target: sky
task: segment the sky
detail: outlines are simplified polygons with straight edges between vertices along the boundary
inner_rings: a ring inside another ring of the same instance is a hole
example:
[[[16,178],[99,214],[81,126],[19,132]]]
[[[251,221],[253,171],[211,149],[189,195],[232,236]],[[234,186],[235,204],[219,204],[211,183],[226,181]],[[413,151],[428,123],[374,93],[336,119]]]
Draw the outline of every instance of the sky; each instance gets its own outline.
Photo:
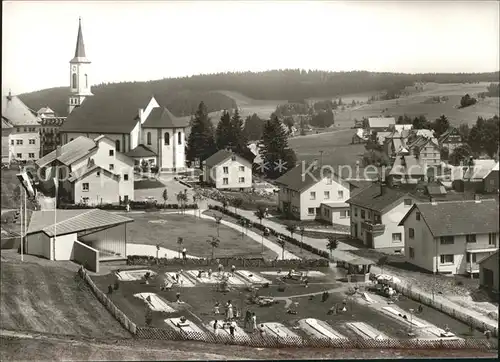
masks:
[[[92,85],[106,82],[139,81],[231,71],[261,71],[269,69],[299,68],[338,71],[358,70],[419,73],[426,72],[490,72],[499,70],[499,1],[439,2],[385,1],[342,2],[314,1],[144,1],[96,2],[74,1],[18,1],[2,1],[2,92],[11,88],[13,95],[58,86],[69,86],[69,62],[74,55],[79,17],[81,17],[87,57],[93,63],[89,78]]]

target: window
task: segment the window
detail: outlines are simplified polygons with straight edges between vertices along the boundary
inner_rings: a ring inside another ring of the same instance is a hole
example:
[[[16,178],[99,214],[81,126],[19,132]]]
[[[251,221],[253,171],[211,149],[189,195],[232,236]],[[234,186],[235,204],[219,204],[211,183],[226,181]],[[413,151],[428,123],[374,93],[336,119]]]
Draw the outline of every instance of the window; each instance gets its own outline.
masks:
[[[20,132],[20,128],[16,128],[16,132]]]
[[[30,145],[34,145],[35,143],[35,139],[29,139],[29,143]]]
[[[223,185],[228,185],[228,178],[223,178]]]
[[[27,132],[28,130],[28,128],[24,127],[24,132]]]
[[[116,151],[120,152],[120,142],[121,141],[117,140],[116,139],[115,144]],[[110,156],[112,156],[111,153]]]
[[[245,182],[245,178],[243,177],[239,177],[239,183],[244,183]]]
[[[155,163],[155,159],[149,159],[148,162],[150,165],[154,165]]]
[[[495,233],[489,233],[489,245],[497,246],[496,245],[497,234]]]
[[[330,199],[330,192],[328,191],[324,191],[324,197],[326,200]]]
[[[343,219],[348,218],[349,216],[349,211],[347,210],[341,210],[340,213],[340,218]]]
[[[170,145],[170,137],[168,132],[165,132],[164,135],[164,145]]]
[[[409,257],[412,259],[414,259],[415,256],[415,252],[413,247],[409,247]]]
[[[411,206],[412,204],[412,200],[410,199],[404,199],[404,206]]]
[[[35,158],[35,154],[33,153],[29,153],[28,156],[30,158]]]
[[[357,217],[358,215],[358,209],[356,208],[354,208],[354,216]]]
[[[443,264],[453,264],[454,262],[454,255],[452,254],[444,254],[440,255],[440,263]]]
[[[224,174],[228,174],[228,167],[226,166],[223,167],[223,172]]]
[[[19,160],[20,159],[22,158],[22,154],[21,153],[17,153],[16,156]]]
[[[233,155],[231,158],[232,161],[236,161],[236,156]]]
[[[444,236],[440,237],[440,243],[441,245],[445,245],[454,244],[454,237],[452,236]]]
[[[182,143],[182,133],[180,132],[178,132],[178,145],[181,145]]]
[[[16,144],[18,145],[22,145],[23,144],[23,140],[16,140]]]
[[[310,200],[315,200],[316,198],[316,192],[310,192]]]
[[[471,261],[471,254],[472,256],[472,263],[476,263],[477,258],[477,254],[473,253],[467,253],[466,255],[466,259],[467,263],[470,263]]]
[[[244,172],[245,171],[245,167],[243,166],[239,166],[239,170],[240,172]]]
[[[414,239],[415,233],[413,228],[409,228],[409,237],[410,239]]]
[[[82,186],[82,191],[87,192],[89,191],[89,183],[83,183]]]
[[[476,243],[476,235],[474,234],[469,234],[471,235],[466,235],[466,242],[469,243]]]
[[[74,73],[72,75],[72,88],[75,89],[77,88],[77,75],[78,74]]]
[[[151,139],[151,132],[147,132],[147,145],[151,145],[152,144]]]
[[[109,150],[109,156],[114,156],[114,150]]]
[[[365,216],[365,210],[361,210],[361,218],[364,219],[365,219],[366,214]]]
[[[421,217],[421,216],[420,212],[416,212],[416,220],[419,221],[420,221]]]
[[[114,170],[114,164],[110,164],[109,166],[109,170],[112,170],[110,171]]]
[[[11,145],[14,145],[14,140],[11,140]]]
[[[122,175],[124,176],[124,181],[128,181],[129,179],[129,175],[127,174]]]
[[[401,242],[402,240],[402,234],[400,233],[393,233],[392,236],[392,241],[395,242]]]
[[[88,88],[88,75],[87,74],[83,75],[85,76],[85,87]]]
[[[320,215],[320,207],[317,207],[315,211],[316,214]]]
[[[332,178],[330,175],[328,178],[327,176],[326,183],[327,185],[331,185],[332,183]]]
[[[96,177],[100,177],[100,171],[97,171],[96,173]]]
[[[308,208],[308,215],[314,215],[315,209],[316,208]]]
[[[381,224],[381,216],[378,214],[374,214],[374,223],[377,224]]]
[[[343,191],[338,191],[338,199],[343,199],[344,195]]]

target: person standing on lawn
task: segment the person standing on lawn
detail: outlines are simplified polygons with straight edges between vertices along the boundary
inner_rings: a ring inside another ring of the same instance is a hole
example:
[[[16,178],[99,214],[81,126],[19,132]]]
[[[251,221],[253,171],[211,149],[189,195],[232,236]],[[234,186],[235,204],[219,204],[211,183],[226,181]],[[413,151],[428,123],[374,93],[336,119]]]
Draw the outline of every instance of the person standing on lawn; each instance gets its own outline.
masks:
[[[252,328],[254,332],[257,330],[257,326],[256,315],[254,311],[252,314],[251,321],[252,319]]]
[[[231,268],[232,276],[234,276],[235,270],[236,269],[235,265],[232,265]]]
[[[220,310],[219,309],[220,305],[219,302],[216,302],[214,308],[214,314],[216,315],[220,314]]]
[[[182,257],[185,261],[187,258],[187,249],[185,248],[183,248],[182,253]]]
[[[217,332],[217,330],[218,320],[216,319],[213,324],[214,334],[218,333]]]
[[[250,311],[251,310],[247,310],[245,314],[244,322],[244,326],[245,330],[250,324],[251,326],[251,321],[252,315]]]
[[[231,302],[229,299],[227,306],[227,318],[229,321],[233,320],[234,317],[233,306],[231,303]]]

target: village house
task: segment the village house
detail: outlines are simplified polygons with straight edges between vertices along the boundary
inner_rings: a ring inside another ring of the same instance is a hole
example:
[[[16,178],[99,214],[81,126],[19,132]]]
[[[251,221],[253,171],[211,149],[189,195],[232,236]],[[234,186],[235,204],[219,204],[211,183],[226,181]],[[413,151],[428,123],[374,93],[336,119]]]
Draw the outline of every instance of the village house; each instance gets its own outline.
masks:
[[[108,203],[117,204],[134,199],[134,162],[131,158],[116,150],[115,142],[103,135],[93,139],[81,136],[64,145],[60,149],[53,151],[36,162],[37,166],[42,169],[41,175],[46,181],[55,176],[55,167],[58,166],[59,189],[62,197],[66,198],[66,202],[75,203],[82,202],[89,205],[95,205]]]
[[[11,154],[12,156],[11,149],[10,136],[13,130],[13,126],[3,117],[2,118],[2,141],[1,148],[2,164],[10,164],[11,160]]]
[[[426,270],[446,274],[479,274],[479,267],[478,263],[481,259],[498,250],[498,234],[499,230],[498,211],[498,202],[494,200],[477,200],[466,200],[419,203],[413,206],[406,214],[399,224],[404,229],[405,241],[405,256],[408,262]]]
[[[229,150],[224,149],[218,151],[203,162],[203,181],[208,184],[213,186],[218,189],[235,190],[248,190],[252,188],[252,163],[243,157],[234,153]]]
[[[370,134],[372,134],[378,132],[389,131],[390,127],[395,125],[397,120],[393,117],[369,117],[367,127]]]
[[[438,142],[440,147],[448,149],[450,155],[457,147],[459,147],[465,144],[463,141],[462,137],[460,134],[458,129],[454,127],[451,127],[439,137]]]
[[[415,184],[426,180],[426,169],[416,157],[411,155],[404,155],[404,154],[395,157],[392,167],[387,177],[388,182],[390,186],[393,186],[403,184]]]
[[[413,140],[406,143],[406,148],[410,153],[416,157],[421,164],[427,167],[436,167],[441,165],[441,158],[440,147],[438,143],[436,138],[430,138],[423,136],[419,136]]]
[[[276,180],[276,183],[280,189],[278,199],[278,208],[283,214],[295,219],[302,220],[313,220],[318,219],[327,221],[334,224],[349,225],[350,216],[349,209],[349,205],[345,203],[350,196],[351,188],[355,187],[350,183],[334,173],[329,167],[320,168],[317,164],[313,164],[307,167],[300,165],[289,171]]]
[[[408,154],[408,150],[406,147],[407,140],[409,135],[409,130],[404,130],[400,131],[394,130],[384,137],[383,143],[382,143],[384,151],[391,159],[401,154]]]
[[[398,224],[406,213],[419,198],[407,191],[390,188],[383,182],[378,182],[363,190],[346,201],[350,205],[351,225],[351,236],[356,239],[361,240],[364,245],[370,248],[383,250],[385,252],[390,252],[399,253],[404,252],[404,228]]]
[[[150,94],[147,98],[139,97],[133,94],[119,94],[122,99],[118,99],[112,88],[109,92],[103,92],[93,95],[89,78],[90,72],[90,62],[86,56],[81,25],[80,21],[78,32],[77,43],[74,57],[70,62],[70,90],[68,106],[69,115],[60,129],[62,144],[66,144],[80,136],[95,138],[103,134],[115,143],[115,148],[117,152],[125,153],[134,159],[137,166],[142,166],[143,160],[151,167],[158,167],[161,172],[177,172],[185,170],[186,166],[185,161],[186,131],[189,121],[189,117],[176,117],[163,105],[167,102],[159,95]]]
[[[16,96],[12,95],[9,90],[8,96],[2,97],[2,123],[12,126],[9,137],[9,144],[10,160],[24,161],[36,161],[40,156],[40,118]]]
[[[48,107],[43,107],[36,112],[40,120],[41,129],[40,127],[41,152],[41,157],[42,157],[56,149],[61,142],[59,132],[60,127],[62,126],[66,118],[67,117],[58,117],[53,110]]]
[[[499,185],[499,172],[498,174],[499,165],[497,161],[489,159],[471,159],[468,166],[457,167],[455,173],[456,178],[452,181],[453,189],[460,192],[487,193],[498,193]]]
[[[497,250],[496,252],[482,259],[478,262],[479,266],[479,272],[480,286],[488,291],[492,292],[498,295],[499,291],[499,251]]]

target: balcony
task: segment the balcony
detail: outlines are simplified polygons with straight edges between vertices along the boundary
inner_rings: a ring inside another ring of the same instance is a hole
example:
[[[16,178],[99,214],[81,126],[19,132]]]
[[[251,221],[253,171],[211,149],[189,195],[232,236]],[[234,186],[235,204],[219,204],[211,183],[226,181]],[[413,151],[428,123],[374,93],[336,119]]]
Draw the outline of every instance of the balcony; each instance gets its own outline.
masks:
[[[367,221],[361,223],[361,227],[362,229],[375,234],[383,234],[385,231],[385,224],[377,224]]]

